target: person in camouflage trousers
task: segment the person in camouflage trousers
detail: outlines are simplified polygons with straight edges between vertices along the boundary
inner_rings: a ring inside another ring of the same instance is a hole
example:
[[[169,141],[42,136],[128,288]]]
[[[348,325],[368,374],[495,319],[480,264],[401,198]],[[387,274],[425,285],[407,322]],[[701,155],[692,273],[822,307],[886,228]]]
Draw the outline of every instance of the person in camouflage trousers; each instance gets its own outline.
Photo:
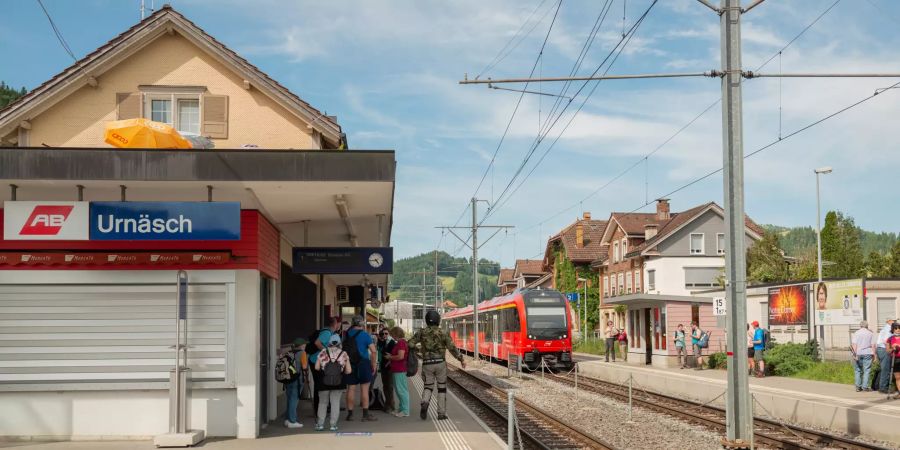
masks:
[[[459,360],[463,368],[467,367],[462,354],[458,351],[449,335],[439,328],[440,316],[437,311],[431,310],[426,313],[426,328],[418,330],[408,342],[410,349],[418,348],[422,361],[421,375],[424,385],[420,414],[420,419],[425,420],[430,403],[435,382],[437,382],[438,400],[438,420],[446,420],[446,392],[447,370],[445,358],[445,353],[448,349],[454,357]]]

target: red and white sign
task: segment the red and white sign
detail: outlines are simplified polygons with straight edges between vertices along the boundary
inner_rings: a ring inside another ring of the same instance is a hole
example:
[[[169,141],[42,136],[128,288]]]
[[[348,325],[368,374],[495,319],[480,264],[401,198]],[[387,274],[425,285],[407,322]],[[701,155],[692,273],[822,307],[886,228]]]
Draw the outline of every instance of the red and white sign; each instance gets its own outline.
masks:
[[[89,202],[72,202],[46,201],[42,202],[30,201],[5,201],[4,206],[4,240],[89,240]]]
[[[0,266],[83,266],[87,265],[110,266],[158,266],[185,265],[189,266],[226,264],[231,262],[231,255],[227,252],[162,252],[158,253],[136,252],[125,252],[119,253],[97,252],[64,253],[56,252],[0,252]]]

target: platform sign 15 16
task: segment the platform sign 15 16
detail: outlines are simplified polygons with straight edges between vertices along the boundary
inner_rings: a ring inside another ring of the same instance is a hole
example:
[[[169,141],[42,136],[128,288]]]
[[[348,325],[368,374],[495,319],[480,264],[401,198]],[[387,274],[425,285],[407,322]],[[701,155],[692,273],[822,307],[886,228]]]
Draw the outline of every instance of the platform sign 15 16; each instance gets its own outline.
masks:
[[[725,299],[724,297],[715,297],[713,300],[713,314],[716,316],[725,316],[727,311]]]

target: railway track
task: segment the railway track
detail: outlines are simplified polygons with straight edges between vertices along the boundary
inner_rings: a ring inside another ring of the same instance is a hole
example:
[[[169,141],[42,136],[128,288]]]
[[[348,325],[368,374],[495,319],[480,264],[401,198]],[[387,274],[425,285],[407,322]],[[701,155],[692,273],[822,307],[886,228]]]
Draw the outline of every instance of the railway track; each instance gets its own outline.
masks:
[[[606,449],[613,450],[613,447],[584,431],[566,424],[559,419],[526,401],[516,397],[516,411],[519,431],[525,448],[546,450],[573,449]],[[462,395],[467,403],[476,405],[476,409],[484,412],[483,419],[491,428],[505,436],[507,431],[507,422],[508,401],[506,387],[495,385],[492,381],[469,372],[448,367],[448,380]]]
[[[772,448],[813,450],[825,447],[858,450],[884,449],[884,447],[794,425],[786,425],[773,420],[756,417],[754,421],[754,437],[756,445],[761,445]],[[677,417],[692,423],[700,424],[719,431],[725,432],[725,413],[723,409],[661,394],[633,389],[632,402],[636,405],[658,412]],[[578,389],[628,402],[628,387],[580,375],[578,379]],[[574,374],[551,374],[547,373],[546,378],[571,386],[575,385]]]

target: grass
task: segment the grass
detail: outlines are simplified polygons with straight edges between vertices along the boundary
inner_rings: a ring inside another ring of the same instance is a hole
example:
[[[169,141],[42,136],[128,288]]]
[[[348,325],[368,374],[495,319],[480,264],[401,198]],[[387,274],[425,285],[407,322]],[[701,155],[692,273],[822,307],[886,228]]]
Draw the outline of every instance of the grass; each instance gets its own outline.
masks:
[[[827,361],[825,362],[818,362],[801,371],[796,373],[791,377],[811,380],[853,385],[854,383],[854,371],[850,362],[843,361],[841,362]]]
[[[440,276],[439,278],[441,281],[442,287],[445,291],[450,292],[454,291],[456,278],[448,276]]]
[[[575,352],[605,356],[605,352],[606,348],[604,339],[589,339],[587,340],[578,340],[573,343],[573,351]],[[620,349],[614,346],[616,357],[623,357]]]

